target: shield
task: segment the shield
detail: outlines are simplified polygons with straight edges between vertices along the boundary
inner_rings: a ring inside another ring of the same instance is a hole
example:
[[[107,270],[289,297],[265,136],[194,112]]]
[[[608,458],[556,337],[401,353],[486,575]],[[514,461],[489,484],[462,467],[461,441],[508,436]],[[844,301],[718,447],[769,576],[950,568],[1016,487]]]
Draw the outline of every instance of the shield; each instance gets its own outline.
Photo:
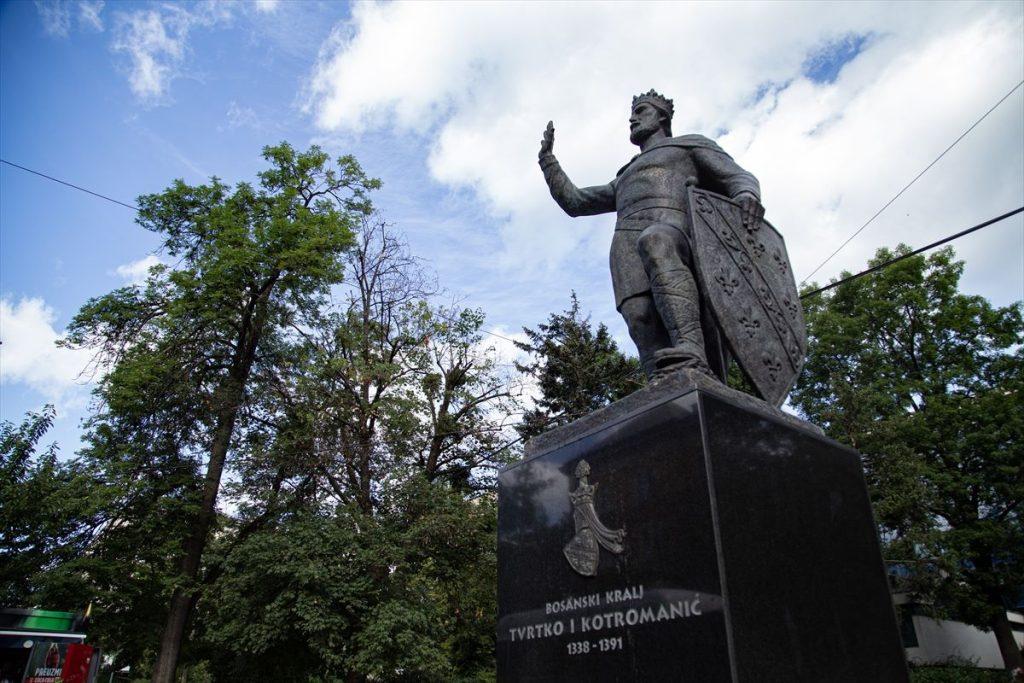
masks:
[[[710,308],[734,356],[763,399],[777,407],[782,404],[802,368],[806,353],[806,328],[796,285],[782,236],[764,220],[755,225],[743,226],[741,206],[725,197],[692,186],[689,190],[691,219],[693,228],[695,268],[705,301]]]
[[[595,576],[598,568],[600,550],[594,532],[588,528],[583,528],[563,547],[563,553],[574,570],[584,576]]]

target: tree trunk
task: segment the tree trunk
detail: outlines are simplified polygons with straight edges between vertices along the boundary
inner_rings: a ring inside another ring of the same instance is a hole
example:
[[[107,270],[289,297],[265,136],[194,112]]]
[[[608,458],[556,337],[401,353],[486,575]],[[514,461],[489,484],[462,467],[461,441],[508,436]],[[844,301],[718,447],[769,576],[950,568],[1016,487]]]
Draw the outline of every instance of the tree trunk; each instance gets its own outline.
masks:
[[[184,584],[175,590],[171,600],[170,608],[152,678],[153,683],[174,683],[174,675],[195,597],[194,588],[207,538],[216,514],[215,505],[222,473],[245,383],[233,377],[225,385],[223,407],[214,436],[204,483],[202,503],[191,534],[186,541],[179,580]]]
[[[1011,625],[1004,610],[1000,610],[993,620],[991,626],[996,637],[1006,670],[1011,671],[1017,668],[1024,667],[1024,659],[1015,639]]]

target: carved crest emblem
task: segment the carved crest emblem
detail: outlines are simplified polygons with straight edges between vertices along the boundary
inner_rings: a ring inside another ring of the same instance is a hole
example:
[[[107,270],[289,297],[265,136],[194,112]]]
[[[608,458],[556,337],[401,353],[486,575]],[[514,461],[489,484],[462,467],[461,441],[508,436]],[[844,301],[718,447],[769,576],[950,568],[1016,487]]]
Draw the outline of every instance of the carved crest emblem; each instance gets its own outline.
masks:
[[[776,406],[781,405],[800,372],[806,353],[806,329],[795,281],[789,264],[783,237],[763,219],[757,226],[743,226],[740,207],[730,199],[695,187],[689,187],[696,269],[705,302],[710,308],[733,354],[764,400]]]
[[[575,571],[584,576],[596,576],[601,547],[614,554],[621,554],[624,550],[625,529],[614,530],[607,528],[598,518],[593,504],[597,485],[589,483],[588,479],[591,471],[589,464],[584,460],[580,460],[574,472],[577,482],[576,489],[569,494],[572,503],[575,528],[575,535],[564,547],[563,552],[570,565]]]

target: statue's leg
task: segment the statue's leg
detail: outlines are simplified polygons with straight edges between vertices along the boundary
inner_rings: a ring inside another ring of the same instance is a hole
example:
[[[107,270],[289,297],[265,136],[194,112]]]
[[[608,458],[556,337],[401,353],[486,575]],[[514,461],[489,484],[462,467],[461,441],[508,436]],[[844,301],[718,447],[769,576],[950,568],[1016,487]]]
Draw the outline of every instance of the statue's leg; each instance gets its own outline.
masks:
[[[669,370],[678,367],[690,367],[712,374],[708,366],[700,320],[700,306],[699,293],[690,264],[688,246],[681,232],[670,225],[655,223],[644,230],[638,241],[638,249],[650,282],[652,297],[670,341],[670,347],[658,353],[656,359],[659,370]]]
[[[672,345],[669,336],[662,324],[650,292],[633,296],[624,300],[618,309],[625,320],[631,337],[637,348],[643,371],[648,378],[652,377],[657,369],[656,352]]]

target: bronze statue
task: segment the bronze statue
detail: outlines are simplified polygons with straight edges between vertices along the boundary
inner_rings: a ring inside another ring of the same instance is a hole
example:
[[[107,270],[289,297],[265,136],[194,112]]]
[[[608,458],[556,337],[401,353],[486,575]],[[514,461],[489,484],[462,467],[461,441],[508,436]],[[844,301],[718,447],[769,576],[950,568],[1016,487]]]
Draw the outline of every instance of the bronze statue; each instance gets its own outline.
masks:
[[[725,381],[730,350],[765,400],[780,405],[802,365],[805,345],[802,311],[791,311],[799,302],[782,239],[763,219],[759,183],[714,142],[701,135],[672,136],[673,102],[653,90],[633,98],[629,139],[641,149],[607,185],[578,188],[567,177],[553,154],[554,126],[549,122],[541,143],[539,162],[553,198],[569,216],[618,212],[609,260],[617,308],[626,322],[647,377],[655,378],[682,368],[693,368]]]

